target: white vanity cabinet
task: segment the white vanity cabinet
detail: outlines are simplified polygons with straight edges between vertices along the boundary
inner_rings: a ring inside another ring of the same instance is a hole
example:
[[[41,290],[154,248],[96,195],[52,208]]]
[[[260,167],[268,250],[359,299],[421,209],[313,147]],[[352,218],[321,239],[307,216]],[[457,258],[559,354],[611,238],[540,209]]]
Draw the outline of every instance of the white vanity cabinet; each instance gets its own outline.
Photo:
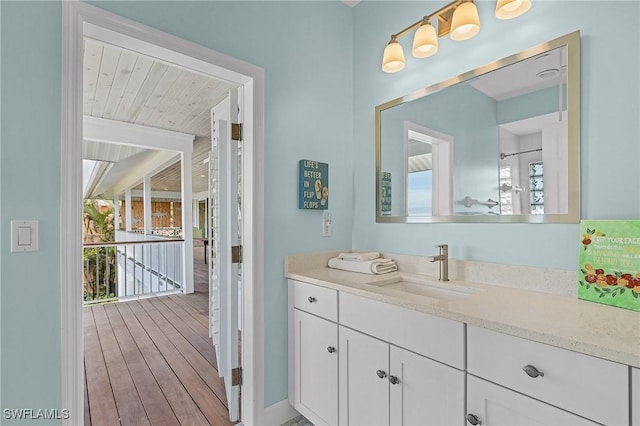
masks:
[[[290,287],[290,341],[290,355],[293,359],[290,381],[290,401],[297,410],[316,425],[336,425],[338,421],[338,337],[337,312],[337,291],[300,282],[292,281]]]
[[[640,368],[631,368],[631,412],[631,422],[632,426],[640,426]]]
[[[464,372],[458,370],[362,333],[340,326],[339,331],[339,345],[341,349],[339,359],[340,425],[365,425],[369,426],[398,425],[464,425]]]
[[[339,332],[339,368],[340,372],[339,387],[340,425],[357,425],[380,426],[389,424],[389,345],[385,342],[341,326]]]
[[[339,363],[339,409],[341,426],[367,425],[464,425],[465,372],[423,355],[447,357],[446,362],[464,364],[464,328],[463,324],[380,302],[340,292]],[[397,345],[409,346],[410,351]]]
[[[471,425],[494,426],[512,426],[516,425],[537,426],[560,425],[575,426],[590,425],[594,426],[598,424],[565,411],[490,382],[468,374],[467,379],[467,422]]]
[[[596,423],[610,425],[628,425],[630,421],[629,414],[629,367],[621,364],[477,327],[467,326],[468,415],[476,416],[483,425],[536,424],[594,424],[578,417],[589,419]],[[466,417],[469,423],[474,424],[474,418]]]
[[[387,425],[416,425],[461,426],[466,424],[488,426],[583,425],[640,426],[640,369],[614,362],[430,314],[387,302],[384,297],[376,294],[367,297],[293,280],[289,280],[289,401],[296,409],[316,425],[364,426]]]

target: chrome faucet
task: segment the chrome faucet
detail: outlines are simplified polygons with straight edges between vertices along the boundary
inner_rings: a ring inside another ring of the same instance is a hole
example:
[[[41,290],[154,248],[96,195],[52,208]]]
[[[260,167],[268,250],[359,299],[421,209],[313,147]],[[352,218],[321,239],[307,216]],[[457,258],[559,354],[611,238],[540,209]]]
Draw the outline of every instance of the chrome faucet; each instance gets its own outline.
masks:
[[[439,280],[444,281],[449,281],[448,276],[448,244],[441,244],[439,245],[435,245],[435,247],[439,248],[439,255],[435,256],[428,256],[427,259],[433,263],[437,261],[441,262],[439,270]]]

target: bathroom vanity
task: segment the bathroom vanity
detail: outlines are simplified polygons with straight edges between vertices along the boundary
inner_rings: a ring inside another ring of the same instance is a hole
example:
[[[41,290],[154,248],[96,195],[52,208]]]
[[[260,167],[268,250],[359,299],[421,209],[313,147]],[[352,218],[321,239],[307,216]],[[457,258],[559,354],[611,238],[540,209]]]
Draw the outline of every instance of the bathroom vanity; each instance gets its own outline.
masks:
[[[514,425],[518,424],[591,425],[639,425],[640,389],[640,318],[636,312],[608,307],[563,296],[455,279],[445,284],[431,276],[403,271],[382,275],[369,275],[328,269],[325,261],[336,253],[309,254],[287,258],[286,274],[289,281],[289,402],[315,425]]]

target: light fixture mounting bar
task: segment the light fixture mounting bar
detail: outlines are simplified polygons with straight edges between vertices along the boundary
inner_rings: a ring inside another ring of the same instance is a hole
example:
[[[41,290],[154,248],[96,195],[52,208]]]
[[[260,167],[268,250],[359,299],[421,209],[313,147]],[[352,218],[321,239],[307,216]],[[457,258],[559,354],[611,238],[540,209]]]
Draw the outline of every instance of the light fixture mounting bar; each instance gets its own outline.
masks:
[[[410,32],[418,28],[425,20],[430,20],[435,16],[438,20],[438,36],[442,37],[448,34],[450,30],[451,19],[455,8],[459,5],[468,0],[455,0],[433,13],[425,16],[421,19],[397,33],[392,35],[392,39],[398,39]]]

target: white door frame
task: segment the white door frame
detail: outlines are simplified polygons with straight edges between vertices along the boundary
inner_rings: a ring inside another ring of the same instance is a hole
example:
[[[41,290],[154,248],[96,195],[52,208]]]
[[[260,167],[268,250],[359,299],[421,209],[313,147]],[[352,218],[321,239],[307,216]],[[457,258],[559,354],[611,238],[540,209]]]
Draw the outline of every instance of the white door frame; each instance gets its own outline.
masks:
[[[430,128],[405,120],[403,125],[404,129],[403,137],[404,155],[404,172],[403,176],[404,180],[405,204],[404,208],[405,216],[408,216],[408,196],[406,196],[408,187],[408,157],[409,133],[411,131],[424,135],[429,139],[432,146],[433,159],[432,204],[432,216],[448,216],[452,214],[453,198],[453,137],[447,134],[439,132]]]
[[[263,332],[264,222],[263,178],[264,174],[264,70],[258,67],[81,2],[65,1],[62,5],[62,41],[63,47],[61,150],[61,234],[60,249],[62,378],[61,406],[70,411],[70,417],[62,423],[68,425],[81,425],[84,420],[84,388],[81,275],[82,271],[81,217],[82,195],[82,41],[85,31],[102,34],[114,43],[170,63],[177,64],[203,74],[242,85],[244,94],[243,129],[245,158],[242,172],[246,182],[252,182],[243,190],[244,217],[243,240],[244,244],[243,257],[246,264],[243,287],[242,364],[243,368],[242,419],[245,424],[261,424],[264,413],[264,339]]]

